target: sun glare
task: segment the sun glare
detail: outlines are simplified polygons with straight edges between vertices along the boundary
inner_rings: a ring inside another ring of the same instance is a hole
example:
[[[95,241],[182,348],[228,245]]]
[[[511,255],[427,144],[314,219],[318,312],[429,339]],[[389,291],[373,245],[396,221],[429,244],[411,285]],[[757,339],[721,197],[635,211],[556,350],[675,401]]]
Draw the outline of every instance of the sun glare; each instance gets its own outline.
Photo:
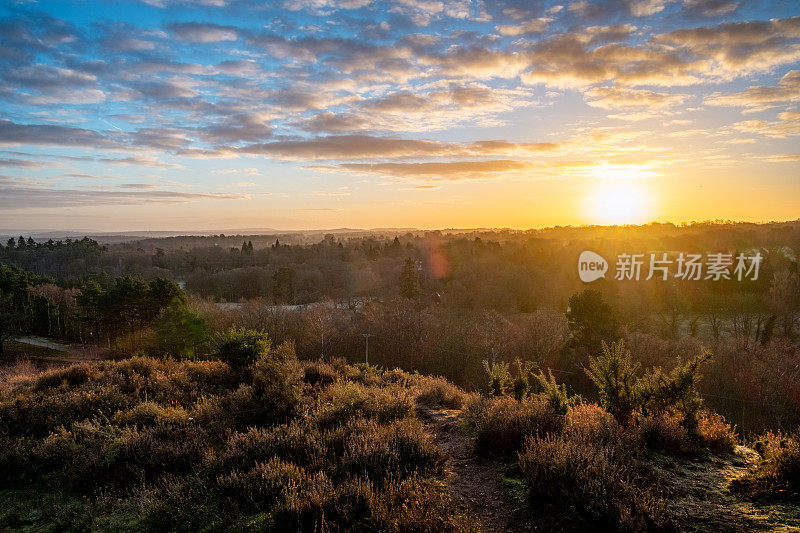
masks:
[[[646,222],[653,219],[653,204],[651,192],[648,188],[645,180],[623,179],[602,179],[586,199],[586,215],[590,222],[600,224],[632,224]]]

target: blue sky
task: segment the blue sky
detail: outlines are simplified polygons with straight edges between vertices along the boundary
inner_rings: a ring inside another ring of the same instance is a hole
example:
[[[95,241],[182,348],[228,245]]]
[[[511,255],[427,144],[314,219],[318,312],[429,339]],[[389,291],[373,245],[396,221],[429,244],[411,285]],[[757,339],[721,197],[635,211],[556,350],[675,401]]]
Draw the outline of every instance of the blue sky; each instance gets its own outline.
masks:
[[[151,0],[136,2],[7,2],[0,13],[0,229],[173,230],[246,228],[421,227],[534,227],[565,224],[726,219],[749,220],[793,220],[800,212],[800,7],[794,2],[749,2],[730,0],[623,0],[551,2],[308,0],[280,2]]]

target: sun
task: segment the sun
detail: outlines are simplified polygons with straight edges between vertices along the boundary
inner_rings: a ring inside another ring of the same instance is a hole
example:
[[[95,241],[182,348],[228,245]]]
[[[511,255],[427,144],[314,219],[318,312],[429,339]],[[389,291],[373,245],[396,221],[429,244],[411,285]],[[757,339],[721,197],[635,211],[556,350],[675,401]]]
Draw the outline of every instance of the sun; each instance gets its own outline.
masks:
[[[617,169],[602,167],[592,173],[594,178],[590,193],[586,198],[586,215],[591,222],[599,224],[633,224],[646,222],[653,219],[653,196],[648,183],[651,172],[645,169],[628,167]]]

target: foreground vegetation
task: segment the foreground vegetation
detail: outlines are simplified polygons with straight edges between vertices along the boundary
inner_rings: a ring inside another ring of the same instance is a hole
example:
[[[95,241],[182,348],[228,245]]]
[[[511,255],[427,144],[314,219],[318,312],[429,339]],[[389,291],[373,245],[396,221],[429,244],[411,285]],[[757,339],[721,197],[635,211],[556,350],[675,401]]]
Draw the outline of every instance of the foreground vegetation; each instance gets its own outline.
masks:
[[[462,412],[464,438],[470,440],[476,459],[523,486],[527,504],[515,514],[516,528],[525,524],[557,530],[673,531],[683,529],[685,517],[675,511],[654,466],[662,456],[706,462],[733,454],[737,438],[722,417],[704,409],[696,388],[700,367],[709,358],[704,352],[667,374],[616,371],[637,366],[622,342],[607,345],[588,371],[602,391],[600,405],[573,396],[551,376],[522,361],[512,367],[487,363],[489,396],[467,393],[443,379],[336,360],[299,362],[290,343],[273,347],[264,334],[247,330],[230,330],[213,337],[213,358],[203,360],[160,359],[140,356],[37,371],[23,364],[3,369],[0,378],[0,529],[162,531],[246,530],[271,531],[477,531],[482,518],[455,500],[448,489],[447,453],[438,445],[436,432],[417,413],[439,410]],[[742,500],[797,502],[797,439],[764,438],[761,465],[732,484]]]
[[[415,401],[429,393],[437,380],[341,363],[298,363],[290,344],[271,349],[263,336],[250,332],[232,332],[220,345],[226,361],[179,361],[136,357],[124,361],[82,364],[22,377],[9,374],[0,401],[0,468],[3,491],[2,528],[33,526],[53,529],[140,530],[182,530],[249,529],[279,531],[376,530],[395,531],[421,530],[466,531],[470,529],[452,508],[441,483],[443,456],[415,416]]]

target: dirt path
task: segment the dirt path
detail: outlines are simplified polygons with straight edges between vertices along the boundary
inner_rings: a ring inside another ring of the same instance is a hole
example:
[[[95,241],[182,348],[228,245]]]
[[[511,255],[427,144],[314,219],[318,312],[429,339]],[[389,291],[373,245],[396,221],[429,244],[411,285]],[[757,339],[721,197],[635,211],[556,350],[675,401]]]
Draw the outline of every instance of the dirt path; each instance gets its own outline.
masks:
[[[504,494],[501,486],[499,465],[492,461],[481,461],[474,457],[469,440],[457,429],[462,413],[458,410],[436,409],[418,407],[419,418],[436,437],[437,442],[447,455],[447,460],[445,465],[448,487],[454,499],[461,508],[467,510],[470,516],[478,520],[482,530],[488,533],[499,532],[526,532],[534,529],[518,516],[518,510]]]

